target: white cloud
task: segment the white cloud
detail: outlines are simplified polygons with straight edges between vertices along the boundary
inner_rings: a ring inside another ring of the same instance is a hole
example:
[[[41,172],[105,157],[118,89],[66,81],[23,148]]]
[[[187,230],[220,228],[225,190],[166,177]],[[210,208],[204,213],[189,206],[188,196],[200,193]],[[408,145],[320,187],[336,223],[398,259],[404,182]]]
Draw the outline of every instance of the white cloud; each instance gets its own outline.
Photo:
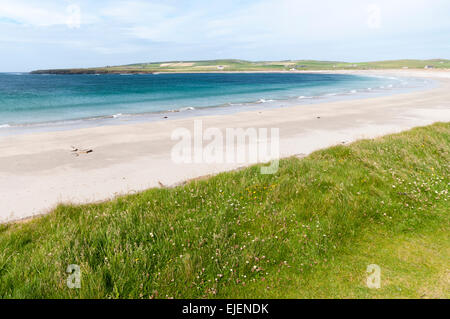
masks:
[[[113,19],[118,22],[123,23],[129,23],[134,24],[139,23],[150,23],[168,18],[168,15],[174,13],[175,8],[164,4],[145,1],[118,1],[107,4],[99,13],[104,17]]]
[[[369,28],[373,29],[377,29],[381,28],[381,9],[378,5],[374,4],[372,4],[367,7],[368,15],[367,24]]]
[[[81,9],[79,5],[75,4],[70,4],[66,9],[68,16],[66,19],[66,25],[70,28],[80,28],[81,24]]]
[[[13,1],[7,0],[0,0],[0,18],[11,20],[23,25],[38,27],[47,27],[64,25],[70,28],[77,28],[81,26],[81,24],[90,24],[99,22],[99,17],[93,12],[89,12],[90,4],[81,4],[77,2],[67,1],[41,0],[39,2],[31,3],[25,0],[17,0]],[[88,10],[82,10],[83,6]]]
[[[60,24],[64,24],[66,21],[66,15],[64,10],[51,8],[50,6],[36,5],[29,4],[19,1],[14,1],[0,0],[0,17],[12,19],[23,24],[37,26],[47,26]]]

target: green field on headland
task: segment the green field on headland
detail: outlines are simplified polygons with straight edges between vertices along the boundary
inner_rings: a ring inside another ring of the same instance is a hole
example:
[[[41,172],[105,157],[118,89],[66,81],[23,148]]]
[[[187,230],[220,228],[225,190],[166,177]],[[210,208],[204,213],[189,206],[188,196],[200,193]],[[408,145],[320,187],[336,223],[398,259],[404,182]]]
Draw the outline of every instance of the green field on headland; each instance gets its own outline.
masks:
[[[33,71],[32,73],[77,74],[91,73],[93,74],[110,73],[146,73],[169,72],[212,72],[267,71],[284,71],[307,70],[348,70],[383,69],[398,69],[403,68],[422,69],[426,67],[435,68],[450,68],[450,60],[441,59],[425,60],[400,60],[369,62],[361,62],[357,63],[325,61],[303,60],[269,61],[256,62],[241,60],[229,59],[225,60],[191,61],[175,61],[163,62],[141,63],[117,66],[107,66],[92,68],[58,69]]]
[[[437,124],[371,140],[365,140],[317,151],[304,158],[293,157],[281,160],[278,172],[272,175],[262,175],[258,165],[234,172],[223,173],[207,179],[195,180],[178,187],[153,189],[98,204],[80,205],[61,205],[47,215],[24,222],[0,225],[0,298],[322,298],[449,298],[449,246],[450,122]],[[68,289],[66,268],[71,264],[79,265],[81,272],[81,289]],[[380,289],[369,289],[366,285],[368,264],[376,264],[381,268]]]

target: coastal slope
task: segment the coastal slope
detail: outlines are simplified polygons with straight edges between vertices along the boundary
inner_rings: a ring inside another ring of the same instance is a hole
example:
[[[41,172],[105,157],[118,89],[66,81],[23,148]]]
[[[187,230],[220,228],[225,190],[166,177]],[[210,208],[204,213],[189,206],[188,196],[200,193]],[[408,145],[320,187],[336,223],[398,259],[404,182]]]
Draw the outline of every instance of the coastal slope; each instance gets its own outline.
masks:
[[[448,298],[449,222],[448,202],[450,135],[450,123],[439,123],[398,134],[318,151],[302,159],[295,157],[281,160],[278,173],[262,175],[258,165],[235,172],[223,173],[208,179],[193,181],[175,188],[151,189],[139,194],[120,197],[104,203],[79,206],[61,205],[48,215],[23,223],[0,225],[0,298],[299,298]],[[67,265],[79,265],[81,277],[79,289],[67,289]],[[380,269],[377,290],[370,280],[374,267]]]

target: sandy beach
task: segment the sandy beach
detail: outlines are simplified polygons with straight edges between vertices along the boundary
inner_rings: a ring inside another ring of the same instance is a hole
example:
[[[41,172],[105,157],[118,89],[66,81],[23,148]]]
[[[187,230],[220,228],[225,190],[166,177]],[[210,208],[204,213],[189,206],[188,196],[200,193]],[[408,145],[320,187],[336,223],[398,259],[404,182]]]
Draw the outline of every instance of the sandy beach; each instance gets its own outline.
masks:
[[[181,127],[192,129],[194,118],[187,118],[140,124],[109,126],[4,137],[0,137],[0,223],[47,213],[59,203],[84,203],[106,200],[118,195],[142,191],[151,187],[172,186],[193,178],[238,168],[243,164],[176,164],[171,159],[171,150],[176,142],[171,140],[172,131]],[[439,82],[436,88],[403,94],[363,99],[341,101],[257,111],[243,112],[227,115],[217,115],[201,117],[204,128],[215,127],[223,131],[227,128],[249,127],[280,128],[280,155],[284,157],[295,155],[306,155],[316,150],[338,144],[345,144],[363,138],[371,138],[441,121],[450,121],[450,71],[426,70],[384,70],[380,71],[340,71],[340,73],[373,74],[432,78]],[[93,149],[92,153],[75,156],[71,150],[72,146],[85,149]]]

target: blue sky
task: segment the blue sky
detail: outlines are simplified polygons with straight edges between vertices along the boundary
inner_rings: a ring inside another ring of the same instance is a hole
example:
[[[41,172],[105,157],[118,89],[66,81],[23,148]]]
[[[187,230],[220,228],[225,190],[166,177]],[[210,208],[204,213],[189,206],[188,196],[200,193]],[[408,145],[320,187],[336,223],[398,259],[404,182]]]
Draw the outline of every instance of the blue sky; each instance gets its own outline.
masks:
[[[235,58],[257,60],[310,59],[349,61],[367,61],[404,58],[450,58],[450,0],[270,0],[227,1],[203,0],[126,1],[42,0],[0,0],[0,71],[26,71],[45,68],[84,67],[123,64],[154,61]]]

